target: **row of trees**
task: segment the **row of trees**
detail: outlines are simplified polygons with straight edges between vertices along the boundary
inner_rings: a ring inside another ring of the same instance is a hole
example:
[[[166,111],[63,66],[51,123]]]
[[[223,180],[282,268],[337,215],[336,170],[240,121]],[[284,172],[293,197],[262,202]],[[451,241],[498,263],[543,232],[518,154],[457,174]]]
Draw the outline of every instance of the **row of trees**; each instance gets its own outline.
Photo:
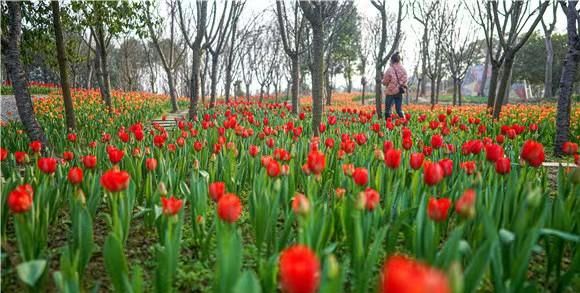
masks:
[[[111,84],[126,90],[159,90],[159,84],[169,95],[173,112],[178,110],[177,96],[188,95],[190,100],[189,119],[196,117],[198,101],[209,95],[209,107],[216,105],[219,83],[226,102],[243,94],[249,99],[251,85],[259,85],[260,102],[272,89],[277,100],[285,84],[292,103],[292,113],[298,113],[300,91],[306,87],[305,77],[310,76],[313,105],[312,129],[316,136],[324,103],[331,105],[335,76],[342,73],[349,93],[353,87],[353,75],[362,76],[363,100],[366,87],[374,82],[375,105],[380,116],[382,92],[381,79],[390,56],[399,49],[404,37],[401,28],[403,20],[409,16],[420,26],[419,58],[413,73],[417,82],[416,98],[424,96],[429,82],[431,104],[437,104],[442,81],[449,78],[453,83],[453,105],[462,103],[462,84],[468,70],[473,64],[484,60],[486,73],[491,66],[491,76],[488,87],[481,86],[481,94],[488,95],[488,105],[497,119],[507,99],[517,55],[541,23],[546,48],[545,93],[551,95],[554,48],[552,41],[558,4],[543,1],[536,5],[526,1],[499,2],[495,1],[477,2],[470,7],[462,3],[436,0],[389,4],[384,0],[370,0],[374,16],[361,17],[352,1],[278,1],[269,8],[250,16],[245,1],[227,1],[223,3],[199,1],[187,4],[177,0],[166,0],[164,14],[150,2],[72,2],[67,4],[36,2],[2,3],[3,54],[8,75],[14,84],[20,116],[31,138],[46,141],[34,118],[30,96],[26,91],[26,77],[58,67],[58,71],[43,75],[52,78],[59,76],[62,84],[68,128],[75,129],[69,81],[76,87],[91,87],[96,83],[108,108],[112,111]],[[559,3],[569,19],[577,2]],[[549,7],[553,13],[552,21],[547,24],[542,17]],[[39,67],[38,53],[51,57]],[[484,32],[484,40],[477,40],[475,26]],[[50,48],[44,52],[35,48]],[[26,29],[21,36],[23,22]],[[375,75],[371,82],[366,77]],[[568,48],[575,46],[568,41]]]

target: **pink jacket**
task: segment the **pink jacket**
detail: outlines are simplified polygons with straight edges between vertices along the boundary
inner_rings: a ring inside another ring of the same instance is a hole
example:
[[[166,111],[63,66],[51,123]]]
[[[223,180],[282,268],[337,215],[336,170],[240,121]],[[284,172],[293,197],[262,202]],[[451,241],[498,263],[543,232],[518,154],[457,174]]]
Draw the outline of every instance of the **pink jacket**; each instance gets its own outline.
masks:
[[[386,88],[385,95],[394,95],[398,93],[400,85],[406,85],[408,80],[407,79],[407,74],[403,66],[399,63],[394,63],[388,68],[384,74],[382,82]]]

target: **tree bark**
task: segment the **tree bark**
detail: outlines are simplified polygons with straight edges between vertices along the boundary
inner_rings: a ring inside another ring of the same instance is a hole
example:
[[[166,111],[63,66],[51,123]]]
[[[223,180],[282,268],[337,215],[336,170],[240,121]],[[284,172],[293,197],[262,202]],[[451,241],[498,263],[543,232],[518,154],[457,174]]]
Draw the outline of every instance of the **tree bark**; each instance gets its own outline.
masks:
[[[554,155],[559,156],[563,155],[562,146],[569,139],[571,104],[571,97],[573,90],[574,83],[580,61],[580,38],[577,26],[578,19],[578,15],[575,8],[578,2],[569,1],[566,13],[567,17],[568,49],[563,65],[562,73],[560,81],[559,96],[557,105],[556,122],[556,130],[554,146]]]
[[[74,112],[67,70],[67,62],[62,29],[60,19],[60,10],[58,1],[50,1],[51,5],[55,35],[59,68],[64,105],[67,129],[72,130],[76,129],[76,125]]]
[[[103,24],[100,24],[97,28],[96,36],[96,40],[100,70],[101,80],[100,84],[101,92],[102,97],[108,109],[109,113],[113,113],[113,110],[110,92],[110,82],[107,61],[107,56]]]
[[[461,106],[462,106],[462,88],[463,80],[459,78],[457,87],[458,99],[458,105]]]
[[[4,56],[3,61],[13,86],[17,109],[21,121],[28,136],[31,141],[40,141],[45,148],[48,142],[44,132],[36,119],[32,101],[28,88],[27,78],[20,59],[20,44],[22,27],[21,6],[21,2],[7,2],[8,10],[8,38],[2,38],[2,53]]]
[[[312,76],[312,100],[313,105],[312,112],[312,126],[313,136],[319,136],[319,126],[321,122],[322,114],[323,86],[324,72],[323,74],[324,60],[324,31],[322,21],[316,24],[312,24]]]
[[[453,106],[456,106],[457,104],[457,81],[454,77],[453,82],[453,91],[452,102]]]
[[[546,34],[545,36],[546,58],[545,71],[544,94],[544,98],[551,98],[553,95],[552,84],[552,80],[553,76],[552,73],[554,53],[553,50],[552,38],[551,34]]]
[[[215,106],[217,91],[218,68],[219,55],[217,54],[213,54],[212,52],[211,65],[211,78],[210,82],[211,86],[210,91],[210,108],[212,108]]]
[[[292,83],[291,87],[292,101],[292,113],[294,114],[298,114],[300,109],[299,106],[299,88],[300,72],[300,68],[299,57],[297,54],[292,60],[291,68],[292,72]]]
[[[500,65],[494,62],[492,62],[492,69],[489,86],[488,93],[488,99],[487,108],[489,109],[490,113],[494,106],[496,97],[498,80],[499,76]]]
[[[514,60],[510,52],[506,52],[506,54],[502,70],[503,74],[502,74],[497,93],[498,93],[495,101],[493,115],[494,119],[499,119],[499,118],[506,94],[506,90],[508,89],[510,78],[510,73],[512,69]]]
[[[250,85],[251,84],[247,83],[245,85],[246,90],[245,94],[247,102],[251,101],[250,100]]]
[[[381,68],[380,64],[377,63],[375,69],[375,96],[380,98],[375,98],[375,105],[377,116],[379,119],[383,117],[382,114],[382,105],[381,107],[382,101],[382,75]]]

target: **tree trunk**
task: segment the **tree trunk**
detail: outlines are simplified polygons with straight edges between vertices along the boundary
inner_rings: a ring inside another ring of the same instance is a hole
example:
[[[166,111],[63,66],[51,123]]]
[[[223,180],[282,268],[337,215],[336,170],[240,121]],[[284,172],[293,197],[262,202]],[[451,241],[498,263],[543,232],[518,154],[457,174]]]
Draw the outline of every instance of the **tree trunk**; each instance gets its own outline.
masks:
[[[577,15],[576,8],[577,2],[568,2],[567,20],[568,50],[564,62],[560,81],[559,96],[557,105],[556,122],[556,130],[554,146],[554,155],[559,156],[563,155],[562,147],[563,143],[569,140],[571,105],[572,107],[571,98],[575,79],[580,61],[580,38],[577,26]]]
[[[292,96],[292,113],[294,114],[298,114],[300,110],[299,102],[299,92],[300,72],[300,68],[299,57],[297,54],[292,60],[291,68],[292,72],[292,90],[291,88]]]
[[[178,112],[177,95],[176,91],[175,86],[174,78],[172,70],[169,68],[166,69],[169,91],[172,110],[171,112],[174,113]]]
[[[232,80],[232,69],[230,68],[226,68],[226,74],[224,87],[225,97],[225,102],[228,103],[229,103],[230,95],[230,91]]]
[[[264,86],[262,85],[261,84],[260,88],[259,103],[262,103],[263,102],[264,90]]]
[[[498,79],[499,77],[500,64],[494,62],[490,65],[492,65],[492,70],[491,75],[488,92],[488,98],[487,107],[491,113],[494,106],[497,92]]]
[[[419,77],[421,78],[418,80],[416,92],[415,103],[418,103],[419,101],[419,97],[421,90],[422,85],[423,87],[424,82],[423,77]]]
[[[330,72],[327,72],[326,76],[325,76],[326,94],[326,105],[329,106],[331,105],[332,95],[332,85],[331,81]]]
[[[365,95],[366,85],[363,84],[362,87],[362,99],[361,104],[364,105],[365,101]]]
[[[22,25],[21,10],[21,6],[20,2],[7,2],[8,10],[8,37],[2,40],[2,53],[4,56],[3,61],[13,86],[17,109],[21,121],[28,136],[31,141],[40,141],[46,147],[48,142],[43,130],[37,121],[35,115],[32,100],[28,90],[27,79],[20,58],[20,41]]]
[[[463,80],[459,78],[457,86],[458,100],[458,105],[461,106],[462,106],[462,86]]]
[[[509,102],[511,89],[513,72],[513,65],[512,67],[509,71],[508,80],[508,81],[505,94],[504,95],[503,105],[505,105]],[[513,64],[513,62],[511,63]]]
[[[197,115],[197,106],[199,98],[200,92],[200,79],[199,75],[201,59],[201,49],[199,43],[194,43],[192,51],[192,65],[191,84],[191,88],[190,90],[191,96],[190,96],[189,117],[190,120],[194,120]]]
[[[431,78],[431,85],[430,94],[431,94],[430,98],[432,107],[434,107],[436,103],[436,94],[435,90],[436,86],[436,77],[432,77],[434,78]]]
[[[214,108],[216,101],[217,89],[218,69],[218,61],[219,55],[217,54],[212,54],[211,62],[211,79],[210,104],[210,108]]]
[[[383,116],[382,115],[382,108],[381,104],[382,100],[382,68],[378,62],[375,67],[375,105],[377,116],[380,120]]]
[[[247,102],[251,101],[250,100],[250,83],[246,83],[245,86],[246,90],[245,94]]]
[[[93,36],[93,32],[91,31],[89,36],[87,58],[86,56],[87,68],[88,76],[86,81],[86,85],[85,87],[86,89],[90,89],[91,87],[92,78],[93,68],[91,65],[91,45]]]
[[[313,102],[312,111],[312,130],[313,136],[319,136],[319,126],[321,122],[322,116],[323,85],[324,74],[323,70],[324,66],[324,31],[322,22],[320,22],[316,25],[312,24],[312,76],[312,104]]]
[[[105,46],[106,46],[102,24],[101,24],[97,29],[96,38],[99,38],[96,40],[98,55],[99,53],[99,61],[101,77],[100,88],[101,86],[101,94],[110,114],[113,110],[110,92],[110,84],[107,61],[107,54]]]
[[[60,10],[58,1],[50,1],[51,5],[55,35],[59,68],[64,105],[67,129],[72,130],[76,129],[76,125],[74,113],[73,105],[67,71],[67,62],[65,49],[63,36],[60,19]]]
[[[456,106],[457,104],[457,79],[453,78],[453,91],[452,102],[453,106]]]
[[[553,50],[552,38],[551,34],[546,34],[545,36],[546,58],[545,71],[544,94],[544,98],[550,98],[553,96],[552,83],[552,73],[554,53]]]
[[[506,90],[508,89],[510,78],[510,73],[512,69],[514,60],[510,52],[506,52],[505,58],[502,70],[502,74],[497,93],[498,93],[494,106],[493,117],[498,120],[499,118],[505,97]]]
[[[482,76],[480,83],[480,87],[478,92],[477,95],[480,96],[484,96],[485,89],[487,81],[487,73],[489,65],[490,59],[490,55],[489,50],[486,55],[486,57],[483,71]]]

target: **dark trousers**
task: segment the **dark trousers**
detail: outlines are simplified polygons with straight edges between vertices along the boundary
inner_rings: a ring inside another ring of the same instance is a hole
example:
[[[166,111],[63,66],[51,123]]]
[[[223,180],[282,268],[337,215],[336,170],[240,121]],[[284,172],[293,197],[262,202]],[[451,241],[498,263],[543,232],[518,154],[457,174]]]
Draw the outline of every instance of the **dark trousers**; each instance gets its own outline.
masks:
[[[402,94],[397,94],[395,95],[387,95],[386,97],[385,106],[386,104],[385,113],[385,118],[387,118],[391,116],[391,109],[394,102],[396,110],[396,111],[398,115],[402,118],[404,117],[404,114],[402,110]]]

